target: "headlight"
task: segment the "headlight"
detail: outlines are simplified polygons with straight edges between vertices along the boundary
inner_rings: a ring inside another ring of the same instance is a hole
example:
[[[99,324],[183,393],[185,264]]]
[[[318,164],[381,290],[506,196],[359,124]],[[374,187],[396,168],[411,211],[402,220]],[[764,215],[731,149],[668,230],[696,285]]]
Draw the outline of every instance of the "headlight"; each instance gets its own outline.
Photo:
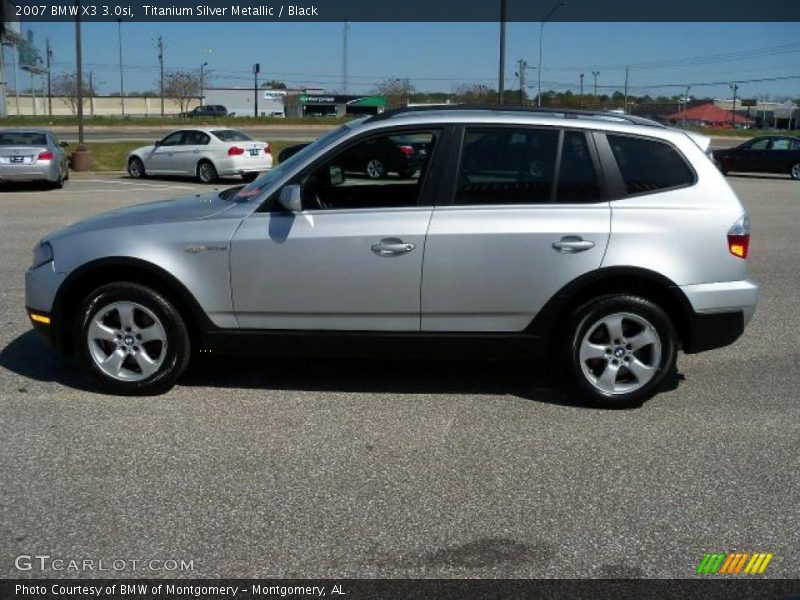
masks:
[[[32,268],[36,268],[54,260],[53,251],[51,244],[47,242],[42,242],[36,246],[33,251],[33,259]]]

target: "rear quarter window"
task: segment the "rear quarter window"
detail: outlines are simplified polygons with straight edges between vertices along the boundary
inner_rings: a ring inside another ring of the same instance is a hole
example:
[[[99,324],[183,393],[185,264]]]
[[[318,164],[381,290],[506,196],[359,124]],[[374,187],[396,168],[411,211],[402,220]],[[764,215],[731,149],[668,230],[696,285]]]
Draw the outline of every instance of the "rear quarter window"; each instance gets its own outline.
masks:
[[[633,195],[656,192],[662,190],[691,186],[695,183],[695,174],[680,153],[671,145],[665,142],[653,139],[613,134],[607,134],[607,139],[624,182],[627,195]]]

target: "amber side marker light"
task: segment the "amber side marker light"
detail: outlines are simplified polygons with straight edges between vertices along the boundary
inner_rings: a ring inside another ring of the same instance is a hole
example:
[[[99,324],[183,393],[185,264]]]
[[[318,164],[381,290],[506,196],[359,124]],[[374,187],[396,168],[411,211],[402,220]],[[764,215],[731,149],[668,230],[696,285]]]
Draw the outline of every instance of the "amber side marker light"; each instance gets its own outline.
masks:
[[[29,317],[30,317],[31,321],[47,325],[51,324],[51,317],[34,313],[30,313]]]

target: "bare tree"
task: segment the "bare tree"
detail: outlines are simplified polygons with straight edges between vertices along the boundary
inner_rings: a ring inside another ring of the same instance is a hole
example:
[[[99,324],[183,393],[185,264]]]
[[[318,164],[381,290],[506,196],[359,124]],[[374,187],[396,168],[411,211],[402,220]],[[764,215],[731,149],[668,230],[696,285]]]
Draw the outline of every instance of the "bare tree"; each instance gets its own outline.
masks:
[[[199,72],[184,70],[177,70],[165,74],[164,91],[164,96],[170,99],[179,106],[181,113],[185,112],[192,100],[200,95],[201,85]]]
[[[457,103],[469,105],[492,105],[497,103],[498,95],[497,91],[481,84],[466,84],[458,87],[455,91],[455,98]]]
[[[78,93],[77,76],[73,73],[63,73],[53,77],[51,87],[52,95],[61,97],[63,103],[70,108],[73,115],[77,115]],[[85,109],[93,91],[84,80],[82,88],[84,109]]]
[[[377,93],[386,98],[389,106],[402,106],[407,105],[410,97],[415,91],[414,87],[407,78],[389,78],[384,80],[377,85]]]

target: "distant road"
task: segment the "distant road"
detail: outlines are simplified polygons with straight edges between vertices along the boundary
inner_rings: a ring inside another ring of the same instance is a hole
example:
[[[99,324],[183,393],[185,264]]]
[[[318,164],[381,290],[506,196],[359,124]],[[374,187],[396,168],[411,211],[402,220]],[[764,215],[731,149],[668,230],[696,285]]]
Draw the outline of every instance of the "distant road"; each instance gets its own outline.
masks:
[[[85,141],[90,142],[141,141],[148,142],[162,138],[170,131],[178,127],[86,127],[85,132]],[[267,127],[242,127],[241,130],[255,138],[267,141],[274,140],[284,140],[302,142],[312,141],[332,127],[328,126],[269,126]],[[54,127],[53,129],[60,138],[71,143],[78,143],[77,127]]]

